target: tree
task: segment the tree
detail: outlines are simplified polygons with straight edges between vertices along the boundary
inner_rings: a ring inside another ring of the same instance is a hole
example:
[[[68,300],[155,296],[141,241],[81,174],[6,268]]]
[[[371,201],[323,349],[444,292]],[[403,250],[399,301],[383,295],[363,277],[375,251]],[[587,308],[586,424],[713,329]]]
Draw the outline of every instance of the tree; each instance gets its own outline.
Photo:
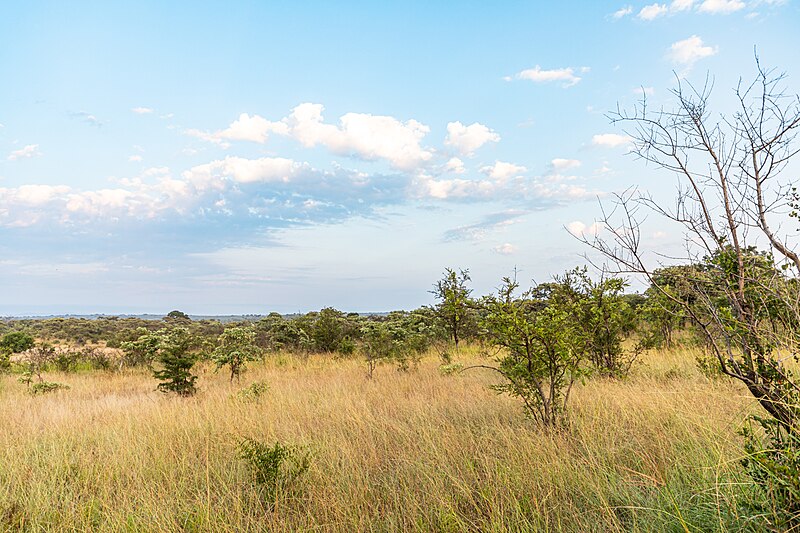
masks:
[[[556,427],[564,421],[571,390],[575,380],[585,372],[582,366],[586,341],[578,327],[579,303],[573,295],[577,292],[570,275],[560,280],[535,286],[517,296],[519,285],[515,279],[505,277],[497,295],[485,299],[487,311],[483,326],[486,330],[489,342],[500,349],[497,358],[498,366],[474,365],[497,371],[506,379],[506,383],[493,387],[499,391],[521,398],[529,416],[547,427]]]
[[[188,322],[192,319],[185,313],[181,311],[177,310],[173,310],[168,313],[164,318],[165,321],[179,321]]]
[[[230,381],[232,382],[235,377],[238,381],[247,361],[251,361],[257,359],[260,351],[255,343],[256,334],[254,329],[250,326],[239,326],[225,329],[218,339],[218,345],[212,354],[212,358],[218,369],[227,365],[230,370]]]
[[[436,282],[432,293],[439,302],[434,308],[438,318],[447,330],[454,342],[456,351],[458,351],[459,342],[468,326],[473,303],[470,297],[472,290],[467,285],[471,280],[468,270],[462,270],[458,272],[446,267],[443,279]]]
[[[195,341],[186,327],[178,326],[145,333],[135,342],[140,346],[144,346],[151,350],[156,367],[153,371],[154,378],[161,381],[156,388],[163,393],[173,392],[181,396],[192,396],[196,391],[195,384],[197,377],[190,372],[197,359],[197,354],[193,352]],[[123,343],[127,345],[133,343]]]
[[[677,103],[674,109],[651,110],[644,99],[631,111],[616,111],[611,120],[624,125],[633,142],[632,152],[638,157],[677,176],[680,184],[673,207],[633,189],[617,196],[612,209],[604,209],[601,236],[585,241],[606,256],[618,270],[641,274],[657,292],[680,308],[702,333],[722,373],[742,382],[769,416],[762,423],[772,441],[767,447],[780,450],[790,449],[800,433],[800,388],[784,361],[796,354],[800,338],[800,256],[793,248],[785,223],[791,211],[791,179],[782,174],[799,150],[796,140],[800,125],[800,97],[785,92],[784,75],[762,68],[756,57],[757,75],[752,83],[740,82],[735,91],[737,110],[731,115],[712,116],[709,106],[713,83],[698,87],[680,80],[672,93]],[[684,273],[680,281],[692,297],[679,299],[665,282],[654,275],[659,265],[641,244],[642,219],[646,213],[654,213],[673,223],[686,234],[684,263],[698,267]],[[800,498],[780,503],[783,518],[794,524],[800,523]]]
[[[21,353],[34,347],[34,338],[27,333],[19,331],[15,331],[4,334],[0,341],[0,371],[7,371],[10,367],[10,355],[17,353]]]
[[[367,377],[371,380],[375,368],[380,364],[386,362],[395,362],[398,366],[398,370],[408,370],[410,363],[416,364],[414,357],[424,351],[429,345],[426,326],[419,316],[412,313],[394,313],[387,320],[379,321],[375,320],[364,322],[361,328],[362,350],[368,369]]]

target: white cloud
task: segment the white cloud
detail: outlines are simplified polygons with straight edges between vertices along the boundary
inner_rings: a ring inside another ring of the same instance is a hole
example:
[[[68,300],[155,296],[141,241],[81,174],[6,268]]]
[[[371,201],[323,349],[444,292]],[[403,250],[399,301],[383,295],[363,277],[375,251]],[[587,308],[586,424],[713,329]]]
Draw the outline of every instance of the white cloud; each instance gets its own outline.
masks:
[[[445,169],[449,172],[457,174],[461,174],[465,173],[466,169],[465,168],[462,160],[456,157],[452,157],[445,165]]]
[[[136,114],[150,114],[154,112],[155,111],[151,108],[147,107],[135,107],[131,109],[131,111]]]
[[[596,222],[590,225],[588,225],[580,221],[572,221],[565,226],[568,232],[577,237],[594,236],[598,234],[600,230],[600,226]]]
[[[611,133],[607,133],[603,134],[597,134],[592,137],[592,145],[612,148],[629,145],[633,140],[628,136]]]
[[[551,162],[551,166],[553,171],[558,173],[563,171],[572,169],[577,168],[581,166],[581,161],[574,159],[555,158]]]
[[[517,247],[509,243],[504,243],[497,246],[493,249],[496,253],[503,255],[512,255],[517,251]]]
[[[250,159],[229,156],[224,159],[196,166],[183,173],[183,178],[200,190],[211,189],[220,189],[224,187],[223,179],[228,178],[239,183],[272,182],[288,182],[307,166],[284,158],[270,158]]]
[[[0,189],[0,197],[4,203],[12,203],[19,204],[31,207],[37,207],[48,203],[54,199],[67,193],[71,189],[66,186],[57,186],[33,184],[23,185],[17,188],[9,189]]]
[[[142,157],[141,155],[132,155],[128,157],[128,161],[131,162],[141,162],[143,158]]]
[[[578,83],[582,78],[576,75],[572,67],[548,70],[543,70],[538,64],[534,68],[523,70],[512,76],[508,76],[503,79],[506,81],[510,81],[514,79],[525,80],[529,80],[534,82],[541,83],[560,81],[564,82],[563,87],[569,87]]]
[[[457,150],[463,155],[467,156],[472,155],[480,147],[489,142],[497,142],[501,139],[498,134],[486,126],[476,122],[468,126],[464,125],[459,121],[447,123],[447,136],[445,140],[445,145],[451,146]]]
[[[632,6],[628,5],[626,6],[621,8],[616,11],[611,15],[615,19],[620,19],[629,15],[633,12],[633,10]]]
[[[481,172],[485,174],[490,178],[494,180],[503,181],[515,176],[520,175],[527,171],[526,167],[506,162],[496,161],[492,166],[485,166],[480,169]]]
[[[717,47],[705,46],[701,38],[696,34],[686,39],[673,43],[670,47],[667,56],[673,64],[684,67],[684,73],[691,69],[698,60],[715,55],[718,51]]]
[[[698,9],[699,11],[713,14],[728,14],[743,9],[746,5],[742,0],[704,0],[700,5]]]
[[[670,6],[670,10],[677,12],[688,10],[692,8],[694,4],[694,0],[673,0]]]
[[[666,14],[669,10],[667,6],[664,4],[653,3],[655,4],[648,5],[642,8],[638,14],[638,18],[649,21],[659,17]]]
[[[327,124],[323,122],[322,112],[325,108],[321,104],[305,103],[294,108],[290,115],[285,120],[290,129],[290,135],[308,147],[322,145],[337,154],[358,157],[365,160],[386,160],[394,167],[406,170],[417,168],[432,157],[432,153],[420,145],[421,141],[429,131],[429,127],[413,119],[402,122],[393,117],[358,113],[347,113],[340,118],[339,125]]]
[[[270,133],[285,135],[289,135],[289,129],[286,123],[282,121],[272,122],[260,116],[256,115],[251,116],[246,113],[242,113],[228,128],[212,133],[195,129],[190,129],[186,131],[187,134],[219,145],[224,148],[228,148],[230,145],[229,140],[240,140],[256,142],[262,144],[266,142]]]
[[[39,148],[39,144],[33,144],[31,145],[27,145],[20,149],[12,152],[8,155],[7,160],[14,161],[19,159],[30,158],[41,155],[38,149]]]

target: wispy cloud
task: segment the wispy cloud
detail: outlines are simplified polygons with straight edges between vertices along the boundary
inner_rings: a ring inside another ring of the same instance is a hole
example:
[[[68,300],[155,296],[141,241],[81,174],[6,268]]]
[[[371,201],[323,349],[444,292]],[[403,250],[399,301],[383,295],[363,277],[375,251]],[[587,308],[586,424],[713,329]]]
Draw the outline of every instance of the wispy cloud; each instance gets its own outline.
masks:
[[[563,82],[563,87],[570,87],[575,85],[583,79],[575,73],[575,68],[569,67],[546,70],[537,65],[534,68],[523,70],[511,76],[505,76],[504,81],[523,80],[528,80],[538,83],[559,82]],[[582,67],[581,72],[589,71],[587,67]]]
[[[23,159],[36,157],[41,155],[38,144],[30,144],[32,145],[27,145],[20,149],[13,151],[7,156],[7,160],[12,161]]]

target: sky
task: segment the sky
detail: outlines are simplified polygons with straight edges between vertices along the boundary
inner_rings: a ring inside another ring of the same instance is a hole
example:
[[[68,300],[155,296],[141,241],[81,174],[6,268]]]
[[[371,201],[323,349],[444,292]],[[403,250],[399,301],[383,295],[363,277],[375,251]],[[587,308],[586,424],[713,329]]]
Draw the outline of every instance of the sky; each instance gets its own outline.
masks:
[[[142,1],[8,1],[0,3],[0,315],[71,313],[164,313],[175,308],[191,314],[287,313],[331,307],[360,312],[415,308],[432,302],[431,288],[446,267],[469,269],[476,294],[488,293],[516,269],[519,279],[540,282],[584,262],[587,248],[572,235],[592,233],[603,202],[634,185],[667,202],[674,197],[676,179],[630,156],[630,137],[607,117],[609,110],[630,108],[644,95],[652,106],[670,106],[677,79],[700,83],[713,76],[715,112],[729,111],[736,81],[755,75],[754,47],[764,64],[787,72],[790,92],[800,92],[800,3],[795,0],[674,0],[661,3],[601,1],[392,2]],[[665,251],[680,246],[681,234],[646,225],[647,245]]]

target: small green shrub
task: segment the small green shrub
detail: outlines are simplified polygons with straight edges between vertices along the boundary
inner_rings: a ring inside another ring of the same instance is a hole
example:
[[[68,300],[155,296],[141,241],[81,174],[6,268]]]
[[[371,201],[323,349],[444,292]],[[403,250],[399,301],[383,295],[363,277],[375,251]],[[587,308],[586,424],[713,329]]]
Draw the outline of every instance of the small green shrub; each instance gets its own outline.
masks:
[[[443,375],[452,375],[461,372],[464,368],[463,364],[459,363],[452,363],[448,364],[442,364],[439,368],[439,372]]]
[[[238,391],[237,395],[240,400],[251,402],[257,402],[269,389],[269,385],[263,381],[256,381]]]
[[[297,481],[305,475],[310,465],[310,453],[292,445],[285,445],[278,442],[271,446],[253,439],[245,437],[239,443],[239,455],[246,463],[251,472],[253,481],[260,492],[264,502],[271,508],[275,505],[279,497],[296,489]]]
[[[35,396],[38,395],[42,395],[60,390],[68,390],[70,387],[64,384],[53,382],[42,381],[32,384],[28,389],[30,394]]]
[[[58,352],[53,359],[53,364],[58,371],[68,373],[75,372],[80,358],[80,354],[73,352]]]
[[[742,433],[744,437],[746,456],[741,462],[746,471],[759,488],[765,497],[763,502],[756,510],[756,515],[765,518],[768,528],[774,531],[782,531],[797,530],[800,525],[800,439],[797,434],[786,430],[777,420],[753,416],[750,425],[743,428]],[[754,420],[764,432],[762,437],[753,427]]]
[[[706,352],[701,352],[701,354],[696,356],[696,362],[699,370],[707,379],[718,379],[724,376],[718,360],[711,354]]]

